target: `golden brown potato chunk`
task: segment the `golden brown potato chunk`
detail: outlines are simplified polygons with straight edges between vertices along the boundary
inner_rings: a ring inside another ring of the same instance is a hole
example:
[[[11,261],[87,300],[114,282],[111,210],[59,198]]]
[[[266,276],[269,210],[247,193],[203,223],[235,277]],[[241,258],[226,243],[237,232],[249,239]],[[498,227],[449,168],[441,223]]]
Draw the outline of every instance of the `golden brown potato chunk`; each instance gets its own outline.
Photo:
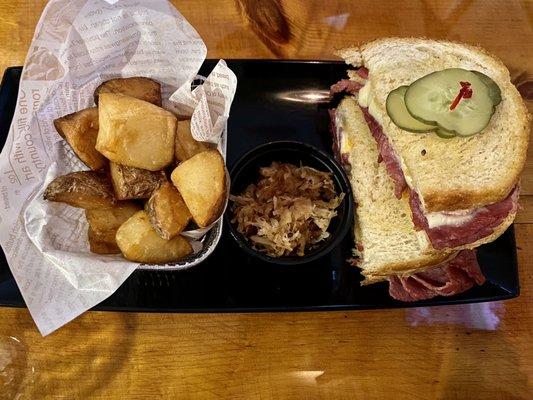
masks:
[[[91,253],[102,254],[120,254],[121,252],[119,248],[116,243],[115,236],[112,232],[96,232],[89,225],[88,232],[88,239]]]
[[[179,260],[192,253],[193,249],[189,242],[183,236],[177,236],[170,240],[166,240],[160,237],[155,231],[150,223],[148,213],[144,210],[136,213],[123,224],[119,228],[116,235],[116,241],[125,258],[135,262],[146,263],[168,263]]]
[[[174,186],[170,182],[166,182],[154,191],[147,203],[147,209],[151,223],[156,232],[164,239],[168,240],[176,236],[181,233],[191,219],[191,215],[182,197]]]
[[[160,170],[172,163],[174,156],[174,144],[177,119],[172,113],[145,101],[130,97],[112,93],[101,93],[99,104],[99,130],[95,148],[110,160],[119,164],[154,171]]]
[[[116,93],[137,98],[149,102],[158,106],[162,105],[161,88],[160,83],[152,79],[144,77],[132,77],[128,78],[117,78],[106,81],[97,87],[94,93],[94,100],[97,105],[99,101],[99,95],[102,93]]]
[[[191,120],[180,120],[178,122],[175,141],[175,158],[180,162],[182,162],[201,152],[205,151],[209,149],[209,145],[205,143],[196,140],[192,137],[191,130]]]
[[[126,201],[116,202],[115,206],[109,208],[93,209],[89,209],[85,211],[86,217],[89,224],[95,232],[115,231],[128,219],[138,211],[142,210],[142,206],[134,202]]]
[[[118,202],[115,206],[110,208],[94,209],[86,210],[85,213],[89,226],[88,236],[91,251],[100,254],[112,254],[121,253],[117,245],[115,237],[118,229],[122,224],[138,211],[143,208],[138,204],[133,202]]]
[[[111,179],[116,196],[118,200],[135,199],[140,199],[149,198],[153,191],[159,187],[166,179],[164,171],[155,171],[155,172],[137,168],[124,166],[110,161],[110,171]]]
[[[69,143],[73,150],[77,155],[87,166],[93,170],[100,170],[106,167],[107,163],[107,159],[95,149],[99,126],[98,121],[98,108],[92,107],[73,113],[64,116],[53,121],[54,125],[58,133]]]
[[[116,202],[112,186],[107,176],[93,171],[77,171],[56,178],[46,187],[43,198],[46,200],[65,203],[75,207],[87,209],[112,207]]]
[[[227,181],[224,160],[217,150],[209,150],[198,154],[183,162],[175,168],[171,175],[172,181],[179,191],[192,215],[193,219],[199,227],[205,227],[212,223],[219,217],[223,210],[227,195]]]

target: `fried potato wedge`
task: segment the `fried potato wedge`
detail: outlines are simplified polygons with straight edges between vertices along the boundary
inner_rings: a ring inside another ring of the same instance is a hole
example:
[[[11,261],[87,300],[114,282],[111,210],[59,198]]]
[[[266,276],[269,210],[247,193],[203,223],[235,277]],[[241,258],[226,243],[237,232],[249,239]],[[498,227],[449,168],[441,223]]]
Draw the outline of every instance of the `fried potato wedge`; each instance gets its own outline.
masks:
[[[227,192],[227,185],[226,170],[223,158],[217,150],[207,150],[194,156],[178,165],[173,171],[171,175],[171,180],[176,187],[183,198],[194,220],[199,227],[206,227],[217,219],[221,215],[226,200]]]
[[[166,181],[166,177],[164,171],[152,171],[121,165],[110,161],[110,171],[111,179],[116,196],[118,200],[135,199],[142,199],[149,198],[155,189],[157,189],[162,183]]]
[[[103,232],[114,231],[113,236],[116,231],[121,225],[138,211],[142,210],[142,206],[136,202],[125,201],[121,202],[117,202],[114,207],[97,209],[89,209],[85,211],[86,217],[89,224],[95,232]]]
[[[69,114],[54,120],[54,126],[62,138],[66,140],[79,158],[90,168],[95,171],[104,169],[107,165],[107,159],[101,154],[95,148],[99,125],[98,120],[98,108],[92,107]]]
[[[172,113],[145,101],[123,95],[111,93],[101,93],[99,97],[99,130],[96,145],[96,149],[110,160],[119,164],[154,171],[160,170],[172,163],[174,156],[174,145],[177,119]]]
[[[165,240],[158,235],[150,223],[148,213],[144,210],[138,212],[121,225],[116,234],[116,241],[125,258],[132,261],[143,263],[167,263],[179,260],[192,253],[193,250],[191,245],[183,236],[177,236],[169,240]]]
[[[173,238],[180,234],[187,225],[191,218],[191,214],[178,190],[170,182],[166,182],[156,189],[152,194],[146,205],[146,208],[150,218],[150,221],[155,231],[164,239],[168,240]]]
[[[43,198],[46,200],[57,202],[62,202],[72,206],[86,209],[103,208],[112,207],[116,201],[111,183],[106,175],[91,171],[77,171],[56,178],[46,187]]]
[[[111,232],[95,232],[89,225],[88,232],[88,239],[91,253],[102,254],[121,254],[120,248],[116,245],[115,235]]]
[[[116,93],[137,98],[149,102],[158,106],[162,105],[161,87],[160,83],[152,79],[144,77],[131,77],[129,78],[115,78],[102,83],[96,89],[94,93],[94,100],[97,105],[99,101],[99,97],[101,93]]]
[[[102,254],[116,254],[121,252],[117,245],[115,237],[118,229],[122,224],[142,208],[138,203],[125,201],[124,202],[118,202],[115,206],[110,208],[92,209],[86,210],[85,213],[89,226],[88,236],[91,252]]]
[[[192,137],[191,128],[191,120],[180,120],[178,122],[175,141],[175,157],[177,161],[182,162],[201,152],[208,150],[209,148],[208,144],[196,140]]]

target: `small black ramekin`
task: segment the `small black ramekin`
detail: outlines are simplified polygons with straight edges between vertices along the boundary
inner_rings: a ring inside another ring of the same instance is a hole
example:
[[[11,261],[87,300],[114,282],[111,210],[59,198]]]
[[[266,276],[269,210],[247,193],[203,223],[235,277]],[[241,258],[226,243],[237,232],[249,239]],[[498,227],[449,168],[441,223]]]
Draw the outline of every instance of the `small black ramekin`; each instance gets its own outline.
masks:
[[[253,248],[250,241],[243,235],[237,231],[236,225],[230,222],[232,215],[232,202],[229,203],[225,214],[226,223],[229,227],[230,233],[242,250],[259,259],[273,264],[288,265],[304,264],[315,260],[327,254],[341,243],[351,227],[353,218],[354,204],[351,187],[349,180],[341,166],[328,154],[310,145],[304,143],[291,141],[278,141],[264,144],[252,149],[236,162],[230,172],[231,182],[231,194],[237,195],[243,192],[249,184],[258,182],[260,176],[259,169],[269,165],[274,161],[282,162],[312,167],[320,171],[331,172],[338,195],[342,192],[346,195],[337,209],[337,215],[332,219],[328,228],[330,236],[303,256],[293,256],[271,257]]]

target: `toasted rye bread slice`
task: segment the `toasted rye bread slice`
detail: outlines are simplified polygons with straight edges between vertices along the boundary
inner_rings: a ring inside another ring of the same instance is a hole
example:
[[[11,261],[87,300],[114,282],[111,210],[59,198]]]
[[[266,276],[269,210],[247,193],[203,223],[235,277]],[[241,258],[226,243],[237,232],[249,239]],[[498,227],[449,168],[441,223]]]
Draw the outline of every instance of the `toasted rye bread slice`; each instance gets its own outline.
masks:
[[[509,71],[500,60],[479,47],[445,41],[410,38],[388,38],[377,40],[363,45],[338,51],[339,55],[355,66],[363,65],[369,69],[369,80],[376,105],[377,120],[381,122],[384,131],[402,162],[402,167],[409,185],[419,193],[426,212],[450,211],[475,208],[500,201],[506,197],[516,184],[525,164],[529,135],[530,116],[518,92],[510,81]],[[387,96],[390,91],[402,85],[408,85],[426,74],[451,67],[480,71],[493,79],[501,89],[502,100],[488,126],[479,134],[466,138],[441,139],[432,133],[412,133],[399,129],[388,117],[385,106]]]

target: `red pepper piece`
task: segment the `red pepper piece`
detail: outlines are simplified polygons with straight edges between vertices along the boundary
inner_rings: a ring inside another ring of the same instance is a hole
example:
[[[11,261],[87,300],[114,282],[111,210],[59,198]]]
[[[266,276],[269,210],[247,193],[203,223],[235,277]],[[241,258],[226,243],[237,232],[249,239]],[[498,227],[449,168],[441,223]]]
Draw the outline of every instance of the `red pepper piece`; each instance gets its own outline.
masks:
[[[460,81],[461,88],[457,96],[456,96],[449,109],[452,111],[456,108],[462,98],[471,98],[473,93],[472,89],[471,88],[471,84],[468,82],[464,82]]]

